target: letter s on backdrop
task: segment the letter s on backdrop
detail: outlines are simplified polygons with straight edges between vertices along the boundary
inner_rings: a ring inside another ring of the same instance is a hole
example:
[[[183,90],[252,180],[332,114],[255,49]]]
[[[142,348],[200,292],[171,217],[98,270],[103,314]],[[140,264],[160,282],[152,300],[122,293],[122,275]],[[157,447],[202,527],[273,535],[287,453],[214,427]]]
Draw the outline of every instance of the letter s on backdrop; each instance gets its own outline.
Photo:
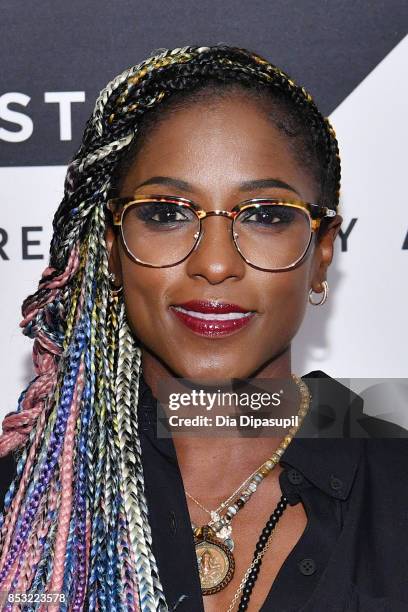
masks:
[[[8,142],[21,142],[27,140],[33,134],[33,123],[30,117],[25,114],[9,108],[9,104],[16,104],[26,107],[32,98],[22,93],[16,92],[10,92],[0,96],[0,119],[20,126],[21,130],[13,131],[0,127],[0,140]]]

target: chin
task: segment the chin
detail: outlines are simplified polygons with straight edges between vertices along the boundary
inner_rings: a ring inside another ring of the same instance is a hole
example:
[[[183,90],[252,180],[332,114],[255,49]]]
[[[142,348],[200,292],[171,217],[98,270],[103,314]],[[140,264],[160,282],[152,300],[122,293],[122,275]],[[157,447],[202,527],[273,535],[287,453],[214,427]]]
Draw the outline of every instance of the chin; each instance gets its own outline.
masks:
[[[228,384],[231,379],[240,379],[249,378],[253,369],[249,368],[245,368],[242,364],[215,364],[208,361],[207,362],[198,364],[191,364],[193,363],[184,364],[176,370],[178,375],[178,376],[192,380],[198,383],[207,384],[211,384],[215,383],[220,384]]]

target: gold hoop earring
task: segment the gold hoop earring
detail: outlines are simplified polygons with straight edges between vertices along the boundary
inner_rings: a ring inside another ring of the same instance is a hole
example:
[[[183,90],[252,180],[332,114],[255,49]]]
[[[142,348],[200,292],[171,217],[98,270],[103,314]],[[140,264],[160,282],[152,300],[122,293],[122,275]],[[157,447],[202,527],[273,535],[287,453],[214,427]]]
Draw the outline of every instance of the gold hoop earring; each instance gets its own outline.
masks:
[[[113,297],[117,297],[123,290],[123,286],[117,287],[112,284],[116,281],[116,276],[112,271],[108,276],[110,284],[109,288],[110,294]]]
[[[317,306],[321,305],[326,301],[328,294],[329,289],[327,281],[326,280],[322,282],[323,290],[323,296],[321,300],[317,302],[314,302],[311,298],[313,291],[311,288],[309,291],[309,302],[313,305]]]

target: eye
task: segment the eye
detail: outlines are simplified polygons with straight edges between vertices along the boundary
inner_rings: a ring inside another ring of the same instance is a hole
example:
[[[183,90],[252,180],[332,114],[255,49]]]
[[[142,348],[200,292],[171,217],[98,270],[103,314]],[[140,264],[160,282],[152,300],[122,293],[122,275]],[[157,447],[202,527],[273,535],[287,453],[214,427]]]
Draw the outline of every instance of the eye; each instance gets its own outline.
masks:
[[[244,210],[240,217],[240,221],[244,223],[254,223],[265,226],[290,224],[294,220],[296,213],[290,207],[282,205],[262,205],[260,206]]]
[[[194,218],[194,214],[188,208],[172,203],[153,202],[144,204],[135,208],[134,213],[139,220],[149,223],[166,224],[170,224],[188,222]]]

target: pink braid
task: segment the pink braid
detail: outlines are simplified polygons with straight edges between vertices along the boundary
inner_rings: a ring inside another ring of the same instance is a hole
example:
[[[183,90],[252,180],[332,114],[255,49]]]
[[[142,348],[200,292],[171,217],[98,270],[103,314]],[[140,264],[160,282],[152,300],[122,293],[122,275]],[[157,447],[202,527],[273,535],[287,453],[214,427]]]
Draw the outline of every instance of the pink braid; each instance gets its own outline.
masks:
[[[12,501],[10,508],[6,514],[0,535],[0,541],[3,543],[2,548],[2,552],[0,560],[0,572],[3,568],[10,543],[18,516],[21,509],[21,504],[26,492],[27,484],[30,477],[39,444],[42,439],[46,416],[43,412],[39,418],[39,422],[34,441],[30,448],[27,459],[25,463],[18,489]]]
[[[66,269],[64,270],[62,274],[49,281],[44,282],[40,287],[40,289],[47,289],[51,290],[47,296],[41,300],[37,301],[29,302],[23,310],[24,319],[20,322],[20,327],[25,327],[36,315],[41,308],[54,300],[57,293],[57,290],[66,285],[67,283],[76,272],[79,266],[79,247],[75,245],[71,252]],[[42,278],[44,278],[56,270],[48,266],[42,273]]]
[[[0,436],[0,457],[4,457],[13,450],[23,446],[27,442],[29,435],[39,416],[44,410],[47,398],[54,388],[56,383],[57,369],[57,358],[61,353],[61,348],[54,343],[40,330],[35,339],[33,347],[33,363],[37,378],[30,385],[21,404],[21,410],[7,413],[2,422],[3,432]],[[63,273],[52,280],[43,284],[42,288],[51,289],[50,293],[45,300],[33,303],[23,310],[24,319],[19,325],[24,328],[38,313],[41,308],[46,304],[53,301],[60,287],[64,286],[76,272],[79,266],[79,249],[76,245],[72,251],[66,268]],[[47,267],[42,274],[43,278],[55,269]]]
[[[3,432],[0,438],[0,458],[6,455],[11,451],[21,446],[26,442],[33,427],[39,416],[44,410],[45,401],[55,384],[56,380],[57,365],[53,356],[45,352],[41,347],[40,341],[37,338],[34,342],[33,353],[33,359],[36,369],[39,374],[37,379],[30,385],[21,404],[21,411],[9,413],[4,417],[2,424]],[[42,367],[44,369],[40,375]]]
[[[74,392],[71,412],[68,420],[66,433],[65,435],[63,452],[61,458],[61,501],[58,519],[54,557],[53,571],[48,589],[48,592],[62,592],[64,573],[64,569],[66,546],[69,533],[69,527],[72,510],[73,488],[73,463],[76,429],[76,423],[79,411],[81,396],[85,381],[84,376],[85,367],[82,360],[79,370]]]

